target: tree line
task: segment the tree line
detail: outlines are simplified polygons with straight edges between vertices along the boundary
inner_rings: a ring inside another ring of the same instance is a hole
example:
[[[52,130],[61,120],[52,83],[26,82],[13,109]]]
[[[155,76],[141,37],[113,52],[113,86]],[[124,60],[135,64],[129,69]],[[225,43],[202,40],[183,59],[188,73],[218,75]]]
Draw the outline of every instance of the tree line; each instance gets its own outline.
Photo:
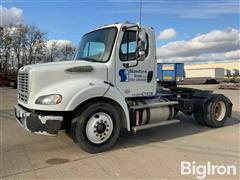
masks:
[[[16,25],[0,26],[0,71],[4,72],[5,75],[7,75],[9,71],[15,71],[25,65],[37,63],[42,62],[51,62],[55,61],[68,60],[72,58],[75,52],[76,48],[70,41],[60,40],[48,40],[45,33],[40,30],[35,26],[24,25]]]

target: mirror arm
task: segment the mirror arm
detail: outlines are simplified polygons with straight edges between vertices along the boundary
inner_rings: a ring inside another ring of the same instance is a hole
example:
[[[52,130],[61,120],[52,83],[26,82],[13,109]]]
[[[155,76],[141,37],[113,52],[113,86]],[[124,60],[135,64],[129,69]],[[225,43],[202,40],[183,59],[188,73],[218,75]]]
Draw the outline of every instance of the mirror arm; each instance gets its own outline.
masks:
[[[137,28],[136,39],[137,50],[136,53],[136,64],[132,65],[129,65],[129,63],[123,64],[125,68],[129,68],[138,66],[139,60],[139,52],[138,54],[139,50],[138,45],[139,39],[139,35],[141,27],[140,29],[139,25],[135,24],[136,25],[128,26],[128,27],[126,26],[122,27],[122,31],[124,31],[124,32],[131,28],[137,27],[135,28]]]

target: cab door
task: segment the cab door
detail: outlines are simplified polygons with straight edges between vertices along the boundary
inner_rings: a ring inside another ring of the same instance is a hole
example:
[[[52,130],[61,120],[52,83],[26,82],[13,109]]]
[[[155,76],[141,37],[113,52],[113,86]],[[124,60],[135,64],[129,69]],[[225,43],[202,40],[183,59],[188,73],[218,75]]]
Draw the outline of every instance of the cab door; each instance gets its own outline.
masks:
[[[144,47],[145,47],[145,61],[138,61],[136,53],[137,48],[136,35],[136,30],[127,30],[122,32],[117,50],[116,61],[116,67],[115,82],[116,86],[125,97],[134,97],[153,96],[156,92],[156,78],[155,69],[156,65],[155,54],[155,45],[154,34],[151,30],[146,31],[146,39]]]

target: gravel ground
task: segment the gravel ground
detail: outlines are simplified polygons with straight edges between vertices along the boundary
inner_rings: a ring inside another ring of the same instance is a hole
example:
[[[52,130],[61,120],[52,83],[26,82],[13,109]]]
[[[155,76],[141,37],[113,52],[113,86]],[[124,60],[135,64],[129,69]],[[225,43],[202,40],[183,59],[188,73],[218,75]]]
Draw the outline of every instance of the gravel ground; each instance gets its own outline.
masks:
[[[216,85],[197,85],[195,86],[183,86],[212,90],[218,93],[222,93],[230,98],[234,104],[232,118],[228,120],[225,126],[221,128],[214,129],[198,125],[193,119],[182,114],[178,114],[177,118],[181,120],[182,123],[140,131],[136,134],[129,132],[122,133],[117,145],[110,151],[94,155],[85,152],[66,135],[64,131],[60,132],[57,137],[50,137],[33,134],[27,132],[19,126],[14,117],[13,107],[16,103],[16,90],[9,88],[0,88],[0,148],[1,152],[0,163],[0,179],[41,179],[45,178],[54,179],[75,179],[79,178],[106,179],[111,179],[115,178],[124,179],[184,179],[188,178],[196,179],[196,175],[182,176],[180,167],[181,161],[194,161],[198,164],[206,164],[209,160],[212,164],[221,165],[237,165],[237,175],[224,176],[214,175],[207,178],[220,179],[239,179],[240,149],[240,136],[239,132],[240,114],[240,90],[218,90]]]

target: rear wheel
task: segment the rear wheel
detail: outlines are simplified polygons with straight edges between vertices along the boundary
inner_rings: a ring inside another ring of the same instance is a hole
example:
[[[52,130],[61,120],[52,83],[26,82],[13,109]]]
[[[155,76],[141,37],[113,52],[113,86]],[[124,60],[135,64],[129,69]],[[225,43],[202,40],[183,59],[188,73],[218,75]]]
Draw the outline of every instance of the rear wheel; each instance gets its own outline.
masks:
[[[195,118],[200,124],[204,124],[210,127],[215,127],[213,128],[221,127],[223,126],[227,119],[227,117],[231,115],[232,107],[232,105],[228,98],[220,94],[214,94],[211,99],[207,102],[205,104],[203,107],[203,110],[197,109],[195,110],[198,111],[194,113]]]
[[[97,153],[105,151],[111,148],[116,142],[119,136],[120,130],[120,117],[118,112],[111,104],[104,102],[95,102],[97,103],[92,103],[85,107],[83,111],[76,115],[74,119],[77,123],[75,129],[75,136],[77,141],[81,148],[91,153]]]
[[[209,103],[207,107],[207,116],[205,120],[206,124],[211,127],[217,128],[218,127],[222,127],[225,123],[227,119],[229,113],[227,112],[231,112],[231,106],[232,106],[229,100],[225,96],[221,95],[217,95],[212,98],[212,99]]]

